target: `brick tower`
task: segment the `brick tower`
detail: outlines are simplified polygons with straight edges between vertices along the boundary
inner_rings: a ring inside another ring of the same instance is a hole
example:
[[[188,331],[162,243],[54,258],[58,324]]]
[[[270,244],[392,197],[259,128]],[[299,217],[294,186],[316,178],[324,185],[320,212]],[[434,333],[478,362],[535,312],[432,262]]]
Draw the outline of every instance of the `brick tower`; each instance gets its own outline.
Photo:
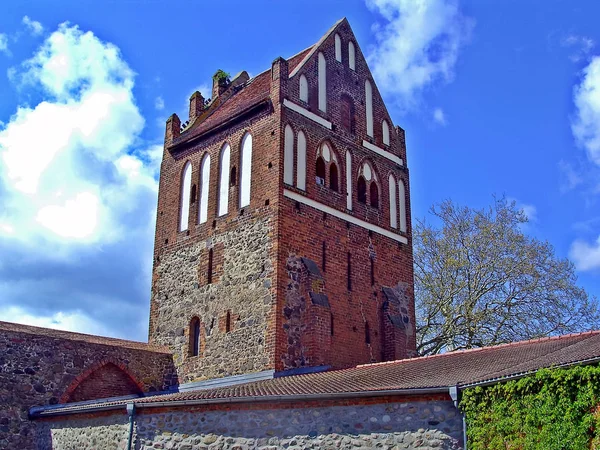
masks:
[[[168,119],[160,178],[153,272],[149,341],[171,347],[182,382],[261,372],[322,367],[341,368],[363,363],[404,358],[415,354],[412,241],[411,237],[409,187],[404,131],[394,126],[346,18],[336,23],[316,44],[288,59],[276,58],[270,69],[250,79],[245,71],[231,78],[219,70],[213,78],[212,100],[206,101],[197,91],[190,99],[189,120],[183,127],[175,114]]]

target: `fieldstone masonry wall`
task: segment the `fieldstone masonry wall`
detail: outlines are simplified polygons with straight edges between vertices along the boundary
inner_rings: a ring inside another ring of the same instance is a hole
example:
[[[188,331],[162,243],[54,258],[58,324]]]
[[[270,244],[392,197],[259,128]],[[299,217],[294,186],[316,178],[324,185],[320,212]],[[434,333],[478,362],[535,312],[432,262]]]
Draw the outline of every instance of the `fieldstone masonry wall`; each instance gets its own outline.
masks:
[[[0,449],[34,449],[34,434],[38,422],[28,420],[28,408],[72,401],[64,395],[74,391],[78,396],[77,400],[85,400],[98,397],[83,397],[77,386],[88,385],[87,393],[98,394],[102,397],[125,394],[127,389],[134,387],[144,392],[160,391],[178,383],[170,353],[154,349],[147,344],[0,322]],[[121,378],[115,377],[110,384],[108,378],[101,377],[102,384],[93,385],[96,369],[100,371],[108,367],[111,372],[124,371]],[[125,379],[130,385],[122,385]]]
[[[377,448],[393,450],[402,449],[461,449],[462,429],[461,417],[450,401],[438,400],[434,401],[412,401],[365,405],[353,405],[307,408],[205,411],[200,409],[175,410],[153,413],[150,409],[140,410],[135,421],[134,448],[139,450],[162,449],[197,450],[219,449],[236,450],[267,449],[336,449]],[[72,449],[122,448],[127,439],[126,414],[119,414],[111,417],[83,418],[45,423],[39,448],[45,450],[49,448],[46,443],[51,436],[53,449],[60,450]]]
[[[229,231],[213,234],[209,239],[185,245],[170,253],[162,253],[160,263],[155,267],[156,279],[152,294],[158,297],[156,316],[157,325],[152,338],[155,343],[167,345],[173,351],[175,364],[179,369],[180,382],[195,381],[264,370],[270,367],[270,357],[266,343],[268,319],[274,308],[275,298],[271,293],[273,266],[269,255],[272,245],[272,219],[268,217],[243,215],[235,219],[236,223]],[[218,280],[210,284],[200,282],[199,272],[207,263],[202,260],[212,246],[223,252],[223,269]],[[201,324],[201,343],[202,353],[198,356],[190,356],[190,322],[193,317],[199,317]],[[230,332],[219,326],[229,311],[232,319]]]

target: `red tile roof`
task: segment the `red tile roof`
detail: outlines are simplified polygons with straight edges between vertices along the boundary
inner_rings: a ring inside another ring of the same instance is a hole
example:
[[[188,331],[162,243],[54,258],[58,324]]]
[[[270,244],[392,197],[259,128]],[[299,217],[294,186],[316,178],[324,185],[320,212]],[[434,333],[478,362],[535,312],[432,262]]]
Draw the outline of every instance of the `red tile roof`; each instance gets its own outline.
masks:
[[[224,101],[218,97],[215,101],[220,102],[215,105],[214,111],[209,112],[207,117],[196,125],[192,124],[179,138],[174,141],[173,146],[186,142],[227,121],[231,118],[248,109],[270,98],[271,79],[270,78],[270,70],[266,70],[249,80],[241,86],[236,88],[232,88],[234,92],[230,96],[227,92],[223,94]],[[308,53],[312,50],[313,45],[288,59],[288,68],[290,72],[299,64]]]
[[[404,391],[408,394],[413,390],[444,388],[455,385],[462,386],[500,380],[513,376],[531,373],[541,368],[570,365],[600,359],[600,331],[584,333],[526,341],[471,350],[451,352],[439,355],[357,366],[352,368],[315,373],[282,377],[232,386],[150,396],[136,399],[102,403],[93,407],[107,407],[121,405],[133,401],[140,406],[160,405],[166,402],[213,401],[219,402],[250,401],[259,397],[264,400],[307,395],[343,395],[360,392],[369,392],[375,395],[384,391]],[[85,405],[66,405],[53,410],[53,414],[65,412],[82,411],[90,407]]]
[[[38,336],[47,338],[86,342],[87,343],[105,345],[162,353],[171,353],[167,347],[157,346],[142,342],[119,339],[72,332],[32,326],[9,322],[0,321],[0,331]]]

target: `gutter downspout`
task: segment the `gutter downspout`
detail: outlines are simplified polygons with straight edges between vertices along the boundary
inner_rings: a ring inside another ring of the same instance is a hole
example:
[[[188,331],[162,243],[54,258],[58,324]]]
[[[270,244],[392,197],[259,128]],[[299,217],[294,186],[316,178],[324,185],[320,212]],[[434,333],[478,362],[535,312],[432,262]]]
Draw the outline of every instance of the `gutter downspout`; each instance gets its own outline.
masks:
[[[127,415],[128,413],[129,427],[127,449],[130,450],[132,449],[132,444],[133,430],[134,424],[135,406],[133,403],[129,403],[126,405]]]
[[[449,386],[449,394],[452,400],[455,407],[459,412],[462,418],[463,430],[463,434],[464,450],[467,450],[467,428],[466,417],[464,413],[459,408],[458,400],[459,398],[459,389],[457,385],[455,386]]]

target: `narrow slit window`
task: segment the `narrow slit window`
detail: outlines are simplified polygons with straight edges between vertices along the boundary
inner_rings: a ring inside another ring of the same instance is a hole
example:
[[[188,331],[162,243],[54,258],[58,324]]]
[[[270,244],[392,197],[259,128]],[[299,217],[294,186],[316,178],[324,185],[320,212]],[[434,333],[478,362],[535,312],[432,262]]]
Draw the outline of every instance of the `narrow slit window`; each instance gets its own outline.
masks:
[[[199,218],[199,223],[204,223],[207,221],[208,211],[208,203],[210,183],[210,155],[206,154],[203,158],[201,163],[200,184],[200,191]]]
[[[326,61],[323,53],[319,53],[318,56],[318,109],[323,112],[327,112],[327,98],[326,75]]]
[[[230,147],[228,143],[222,148],[219,162],[220,168],[219,180],[220,184],[219,189],[219,194],[218,215],[221,216],[227,214],[228,210],[229,189],[230,161]]]
[[[213,250],[212,247],[209,251],[208,256],[207,278],[207,284],[211,284],[212,283],[213,275]]]
[[[333,336],[334,336],[334,318],[333,314],[330,314],[330,335]]]
[[[351,258],[351,254],[349,251],[347,254],[347,287],[348,291],[352,291],[352,275]]]
[[[190,197],[190,203],[191,205],[195,203],[196,201],[196,192],[197,188],[195,183],[192,187]]]
[[[188,161],[185,165],[182,173],[181,182],[180,205],[179,231],[184,231],[188,229],[190,198],[191,191],[192,171],[192,164]]]
[[[231,312],[229,311],[227,311],[226,318],[225,328],[225,332],[228,333],[231,331]]]
[[[230,177],[230,186],[232,187],[236,186],[237,182],[237,171],[236,166],[234,166],[231,168]]]
[[[251,191],[251,182],[252,160],[252,135],[248,132],[242,140],[242,145],[240,165],[240,185],[239,204],[240,208],[250,205]]]
[[[322,246],[322,271],[325,272],[326,272],[326,241],[323,241]]]
[[[370,329],[368,321],[366,322],[365,323],[365,342],[367,345],[371,344],[371,340]]]
[[[306,138],[305,134],[299,130],[297,138],[297,156],[296,179],[297,187],[302,190],[306,190]]]
[[[370,260],[370,270],[371,282],[371,286],[374,286],[375,284],[375,262],[373,257],[371,257]]]
[[[194,317],[190,324],[190,347],[189,356],[199,356],[200,352],[200,322],[198,318]]]
[[[288,185],[293,185],[294,179],[294,133],[290,125],[286,125],[284,133],[284,183]]]

